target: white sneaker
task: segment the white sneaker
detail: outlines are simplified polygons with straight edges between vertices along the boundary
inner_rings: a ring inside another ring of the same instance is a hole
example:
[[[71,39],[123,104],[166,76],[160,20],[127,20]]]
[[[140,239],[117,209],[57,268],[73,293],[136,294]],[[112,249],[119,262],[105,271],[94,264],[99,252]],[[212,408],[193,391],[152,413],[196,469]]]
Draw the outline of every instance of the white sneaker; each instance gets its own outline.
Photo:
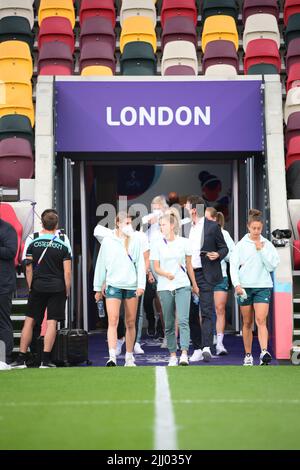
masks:
[[[122,354],[122,347],[125,342],[125,338],[121,338],[123,339],[117,339],[116,356],[118,356]]]
[[[178,366],[178,360],[176,356],[171,356],[169,360],[168,366]]]
[[[179,360],[179,365],[185,366],[189,365],[189,361],[188,356],[186,353],[182,353]]]
[[[106,364],[106,367],[113,367],[117,366],[117,362],[115,357],[110,357]]]
[[[165,336],[163,339],[163,341],[160,347],[160,348],[165,349],[167,349],[167,340]]]
[[[137,354],[144,354],[144,350],[141,347],[140,343],[136,342],[134,346],[134,353]]]
[[[228,352],[222,343],[221,344],[217,344],[216,349],[216,355],[223,356],[223,355],[227,355],[228,353]]]
[[[253,357],[252,355],[248,355],[246,354],[244,358],[244,362],[243,365],[246,366],[253,366]]]
[[[4,362],[0,361],[0,371],[4,370],[8,371],[6,370],[11,370],[11,366],[7,364]]]
[[[203,354],[203,359],[205,362],[209,362],[212,358],[212,355],[209,347],[204,347],[202,352]]]
[[[136,367],[135,360],[133,356],[129,358],[126,358],[124,366],[129,367]]]
[[[271,354],[266,350],[263,350],[260,355],[260,365],[269,365],[270,361],[271,363],[272,358]]]
[[[201,349],[196,349],[192,355],[189,360],[191,361],[189,362],[197,362],[203,360],[203,356],[202,351]]]
[[[216,345],[217,343],[217,335],[213,335],[213,345]]]

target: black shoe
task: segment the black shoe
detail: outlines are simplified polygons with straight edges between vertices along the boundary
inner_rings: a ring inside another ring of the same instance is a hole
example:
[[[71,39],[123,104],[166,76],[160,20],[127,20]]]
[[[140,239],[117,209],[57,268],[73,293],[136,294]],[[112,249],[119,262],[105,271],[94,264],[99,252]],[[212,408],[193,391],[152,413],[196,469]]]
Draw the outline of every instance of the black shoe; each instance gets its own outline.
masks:
[[[147,334],[149,337],[154,337],[155,333],[155,328],[153,327],[148,327]]]
[[[10,365],[12,369],[23,369],[27,368],[26,362],[25,361],[23,357],[18,356],[16,360],[10,364]]]
[[[110,358],[107,362],[106,365],[106,367],[115,367],[117,365],[115,361],[114,360]]]
[[[50,362],[41,362],[41,366],[40,364],[39,368],[56,368],[56,365]]]

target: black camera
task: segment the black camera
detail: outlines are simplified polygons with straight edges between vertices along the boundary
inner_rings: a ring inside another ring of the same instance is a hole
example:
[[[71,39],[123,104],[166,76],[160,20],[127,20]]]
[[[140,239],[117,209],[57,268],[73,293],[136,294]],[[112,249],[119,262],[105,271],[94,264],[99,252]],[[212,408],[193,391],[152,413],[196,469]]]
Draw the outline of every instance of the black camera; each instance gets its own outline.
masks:
[[[283,247],[287,245],[288,243],[288,239],[290,239],[292,235],[292,234],[291,230],[287,229],[277,229],[272,232],[272,236],[275,238],[272,241],[273,245],[276,247]]]

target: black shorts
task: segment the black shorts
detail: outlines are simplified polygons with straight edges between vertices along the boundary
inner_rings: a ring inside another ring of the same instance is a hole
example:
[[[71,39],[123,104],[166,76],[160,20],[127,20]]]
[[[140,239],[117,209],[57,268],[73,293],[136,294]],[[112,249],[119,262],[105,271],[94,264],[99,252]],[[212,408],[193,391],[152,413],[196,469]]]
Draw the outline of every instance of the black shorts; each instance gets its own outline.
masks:
[[[42,323],[44,316],[46,308],[47,310],[47,320],[52,320],[61,321],[65,319],[65,313],[66,295],[65,291],[57,292],[41,292],[34,290],[30,290],[27,306],[27,316],[33,318],[38,324]]]

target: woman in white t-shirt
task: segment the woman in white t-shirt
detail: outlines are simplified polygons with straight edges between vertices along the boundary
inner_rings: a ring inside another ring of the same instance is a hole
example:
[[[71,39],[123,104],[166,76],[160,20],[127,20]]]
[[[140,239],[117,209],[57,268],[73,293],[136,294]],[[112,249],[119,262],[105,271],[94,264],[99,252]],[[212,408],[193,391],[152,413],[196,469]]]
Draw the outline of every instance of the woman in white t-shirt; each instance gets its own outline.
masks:
[[[162,307],[167,343],[170,354],[169,366],[178,366],[178,360],[176,356],[177,344],[175,332],[175,326],[176,312],[179,326],[181,354],[179,362],[180,365],[188,365],[188,351],[190,339],[189,318],[189,311],[191,292],[191,282],[194,293],[198,294],[199,290],[195,278],[191,262],[192,253],[189,240],[185,238],[178,236],[180,224],[180,217],[174,209],[170,209],[161,216],[159,220],[162,237],[151,247],[150,258],[153,262],[155,271],[157,275],[157,290]]]

